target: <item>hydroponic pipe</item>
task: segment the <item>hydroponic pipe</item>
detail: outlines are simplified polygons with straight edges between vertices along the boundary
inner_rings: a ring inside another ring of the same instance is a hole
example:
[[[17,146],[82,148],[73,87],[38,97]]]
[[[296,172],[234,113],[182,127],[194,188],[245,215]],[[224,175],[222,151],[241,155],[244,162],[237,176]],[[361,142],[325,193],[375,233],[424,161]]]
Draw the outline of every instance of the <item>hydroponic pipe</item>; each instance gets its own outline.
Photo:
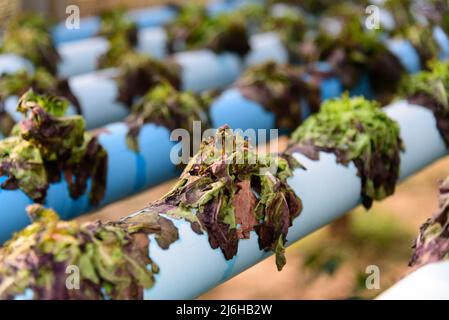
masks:
[[[62,60],[58,67],[58,74],[66,77],[85,73],[93,71],[97,68],[97,62],[100,56],[108,50],[109,43],[106,39],[99,37],[95,37],[76,42],[72,42],[61,45],[58,49],[61,56]],[[136,50],[140,52],[148,54],[156,58],[165,58],[168,53],[166,50],[166,36],[165,31],[161,28],[148,28],[139,30],[138,35],[139,40]],[[253,57],[256,51],[258,55],[265,54],[269,54],[274,50],[280,50],[285,51],[283,44],[274,34],[269,32],[250,36],[249,41],[252,49],[244,59],[244,64],[251,64],[257,57]]]
[[[72,77],[68,80],[70,87],[78,99],[89,129],[93,128],[122,119],[128,114],[128,108],[116,99],[118,92],[113,69],[107,69]],[[182,89],[197,92],[212,89],[220,89],[226,87],[236,80],[242,69],[242,64],[237,55],[229,53],[215,54],[208,50],[176,53],[172,57],[181,65],[182,75]],[[265,109],[259,104],[243,97],[237,89],[231,88],[223,93],[220,97],[211,107],[212,124],[216,127],[226,123],[235,128],[254,128],[267,129],[275,127],[275,119],[273,114]],[[245,60],[245,65],[252,65],[272,60],[282,64],[288,61],[288,53],[275,32],[270,32],[250,36],[251,49]],[[419,58],[415,50],[407,41],[393,39],[388,41],[390,49],[400,60],[408,72],[413,73],[420,69]],[[24,59],[10,55],[0,55],[0,71],[11,72],[21,68],[29,67]],[[337,96],[343,89],[340,80],[334,77],[324,80],[321,85],[322,99]],[[369,97],[371,93],[368,77],[363,77],[361,82],[351,90],[352,94],[357,95],[362,94]],[[15,111],[18,97],[9,97],[5,103],[5,109],[16,121],[20,121],[21,115]],[[245,110],[249,117],[239,117],[240,110]],[[323,72],[327,67],[324,62],[318,65]]]
[[[100,17],[90,17],[80,22],[80,29],[68,29],[63,22],[53,32],[61,60],[58,64],[58,75],[62,77],[67,77],[93,71],[97,69],[97,63],[100,56],[108,51],[109,45],[108,40],[102,37],[96,37],[94,36],[98,31],[100,23]],[[138,31],[138,45],[136,49],[141,52],[149,54],[157,58],[161,58],[167,56],[166,47],[166,37],[165,30],[161,27],[155,27],[169,21],[175,16],[176,11],[172,6],[161,7],[130,11],[129,14],[132,19],[135,20],[140,28]],[[247,0],[233,0],[231,1],[216,1],[206,6],[211,15],[227,11],[233,10],[251,1]],[[82,39],[74,41],[61,41],[61,39],[72,38],[82,37]],[[84,39],[84,35],[92,35]]]
[[[442,261],[428,264],[416,270],[409,275],[399,281],[376,298],[380,300],[449,300],[449,261]]]
[[[154,240],[149,243],[152,260],[160,266],[160,272],[156,277],[155,287],[145,290],[145,299],[189,299],[194,298],[252,266],[271,254],[260,251],[256,234],[252,233],[251,238],[247,240],[240,240],[237,256],[227,262],[221,251],[211,249],[206,235],[199,235],[193,232],[188,222],[181,220],[175,220],[180,239],[167,250],[161,250]],[[313,161],[298,153],[293,154],[308,170],[297,169],[288,182],[295,192],[302,200],[304,208],[300,216],[296,218],[288,234],[288,245],[336,219],[360,203],[361,184],[355,167],[352,163],[347,167],[337,164],[334,154],[320,152],[320,161]],[[432,112],[425,108],[402,101],[384,108],[385,112],[399,123],[406,152],[401,153],[401,179],[405,178],[448,153],[438,130]],[[183,262],[181,267],[179,261]]]
[[[52,37],[55,44],[57,45],[68,42],[94,37],[100,31],[101,19],[97,16],[91,16],[89,17],[81,18],[79,24],[79,28],[68,28],[66,25],[66,21],[62,21],[54,26],[52,30]],[[149,8],[129,10],[127,14],[130,19],[136,22],[138,28],[144,28],[160,26],[172,21],[176,16],[177,12],[175,8],[168,6],[157,6]]]
[[[69,85],[74,95],[78,98],[88,129],[96,128],[111,122],[119,121],[128,115],[129,110],[125,105],[117,100],[118,88],[115,78],[116,74],[116,69],[106,69],[69,78]],[[195,92],[201,92],[206,90],[223,89],[235,81],[242,71],[243,66],[241,60],[237,55],[229,53],[216,54],[209,50],[202,50],[177,53],[173,55],[173,60],[181,66],[181,80],[182,90],[189,90]],[[246,63],[250,65],[272,60],[281,63],[286,63],[288,54],[279,39],[274,33],[265,33],[251,37],[252,48],[248,55]],[[5,71],[12,72],[25,66],[25,59],[12,55],[0,56],[0,66],[5,66]],[[5,100],[5,109],[16,121],[20,121],[22,115],[16,111],[18,96],[12,96]]]
[[[94,37],[100,31],[101,19],[97,16],[91,16],[80,19],[79,28],[68,28],[66,25],[66,21],[62,21],[54,26],[52,30],[52,35],[54,42],[58,45],[67,42],[79,40]],[[126,15],[137,24],[138,28],[146,28],[160,26],[167,24],[175,18],[177,14],[177,11],[175,7],[167,5],[146,8],[129,10]],[[249,1],[247,0],[215,0],[206,5],[207,10],[210,15],[215,15],[221,12],[229,11]]]
[[[244,130],[251,128],[262,129],[270,129],[276,127],[275,123],[276,119],[274,114],[266,109],[259,103],[251,100],[243,96],[237,88],[230,88],[222,93],[211,105],[210,112],[213,126],[218,127],[224,124],[228,124],[233,128],[240,128]],[[415,73],[422,69],[419,56],[415,49],[408,40],[401,39],[389,39],[385,41],[388,49],[399,59],[407,73]],[[320,90],[322,100],[337,96],[344,90],[341,81],[336,77],[330,77],[320,82]],[[446,34],[438,26],[434,30],[434,36],[438,43],[441,49],[439,55],[441,60],[449,59],[449,40]],[[371,99],[374,95],[367,75],[362,77],[360,82],[350,90],[350,95],[362,95]],[[327,63],[322,62],[317,64],[318,70],[325,72],[331,69]],[[303,117],[307,117],[310,113],[307,109],[303,111]],[[240,110],[245,110],[246,117],[240,117]]]

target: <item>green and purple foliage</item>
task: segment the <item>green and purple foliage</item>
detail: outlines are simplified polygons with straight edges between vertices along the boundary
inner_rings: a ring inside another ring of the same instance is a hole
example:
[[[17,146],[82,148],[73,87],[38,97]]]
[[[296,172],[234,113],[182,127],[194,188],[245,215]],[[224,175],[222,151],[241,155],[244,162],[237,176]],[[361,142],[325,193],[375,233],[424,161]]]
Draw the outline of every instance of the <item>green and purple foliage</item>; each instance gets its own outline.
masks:
[[[0,299],[12,299],[28,290],[32,292],[31,298],[40,300],[57,299],[87,299],[91,300],[108,299],[143,299],[144,289],[152,287],[155,281],[154,275],[159,271],[158,266],[149,258],[149,235],[155,235],[155,240],[161,248],[167,249],[169,245],[178,239],[178,231],[170,220],[151,213],[140,214],[115,222],[103,223],[99,221],[83,223],[72,221],[61,221],[55,212],[33,204],[26,209],[32,220],[30,225],[16,234],[0,248]],[[67,269],[76,266],[78,273],[73,280],[80,286],[73,288],[67,285],[68,276]]]
[[[361,193],[364,206],[370,208],[374,200],[381,200],[394,193],[396,183],[399,175],[400,159],[400,152],[403,148],[399,126],[384,113],[376,102],[366,100],[362,97],[350,98],[347,94],[342,97],[323,102],[320,112],[310,117],[291,135],[289,152],[299,152],[314,160],[319,160],[319,152],[330,152],[336,155],[337,162],[346,165],[352,161],[356,167],[362,183]]]
[[[88,180],[91,179],[91,188],[89,197],[92,204],[97,205],[103,199],[106,187],[107,155],[106,151],[99,143],[97,137],[86,132],[84,119],[80,115],[70,116],[64,116],[68,107],[67,101],[53,96],[45,95],[39,95],[30,90],[25,93],[20,99],[17,109],[23,115],[23,119],[12,131],[11,136],[0,141],[0,174],[7,176],[7,180],[2,183],[1,188],[9,190],[20,189],[36,202],[44,202],[50,184],[60,181],[63,175],[67,183],[72,198],[77,199],[85,193],[88,185]]]

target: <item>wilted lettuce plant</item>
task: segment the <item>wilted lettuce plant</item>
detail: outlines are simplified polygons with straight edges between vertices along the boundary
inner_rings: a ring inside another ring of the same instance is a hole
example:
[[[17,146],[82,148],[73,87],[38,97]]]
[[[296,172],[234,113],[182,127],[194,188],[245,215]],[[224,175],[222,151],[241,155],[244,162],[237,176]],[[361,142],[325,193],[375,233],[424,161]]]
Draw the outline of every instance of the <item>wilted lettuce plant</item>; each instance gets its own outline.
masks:
[[[429,62],[429,70],[420,72],[416,74],[410,75],[404,78],[401,87],[401,95],[405,97],[411,103],[423,106],[430,109],[434,113],[437,123],[437,127],[447,146],[449,146],[449,62],[445,61],[435,61],[437,60]]]
[[[171,217],[190,221],[193,230],[198,233],[206,232],[212,249],[220,248],[227,260],[232,259],[237,253],[239,240],[249,238],[254,230],[258,236],[260,250],[276,252],[276,264],[280,271],[285,264],[284,247],[287,240],[288,230],[295,218],[300,214],[302,207],[301,201],[285,181],[292,175],[292,168],[300,165],[288,156],[284,157],[272,154],[258,154],[241,135],[233,133],[229,127],[225,126],[218,129],[216,133],[203,141],[199,152],[191,159],[174,188],[160,200],[150,206],[149,210],[159,213],[164,213]]]
[[[111,36],[118,33],[122,33],[126,36],[132,46],[137,44],[137,24],[128,17],[127,17],[125,8],[118,8],[115,9],[103,11],[100,15],[101,24],[100,25],[99,35],[109,38]]]
[[[11,137],[4,139],[0,141],[0,175],[8,177],[0,187],[9,190],[20,189],[35,202],[43,202],[46,197],[48,188],[51,183],[59,182],[63,175],[67,183],[71,197],[77,199],[85,193],[90,179],[91,187],[89,198],[92,204],[97,205],[103,199],[106,185],[107,157],[106,151],[99,143],[97,137],[85,132],[85,122],[81,116],[64,116],[67,110],[68,105],[67,101],[53,96],[45,95],[39,95],[30,90],[20,98],[17,111],[22,113],[23,119],[13,130]]]
[[[301,69],[294,67],[290,65],[278,64],[273,61],[268,62],[248,68],[236,82],[236,86],[243,96],[254,101],[257,101],[269,111],[274,113],[276,120],[276,126],[279,128],[285,128],[292,130],[298,126],[302,118],[302,103],[308,103],[311,110],[315,111],[319,108],[320,100],[320,92],[319,87],[307,82],[303,78],[304,74]]]
[[[203,126],[207,128],[210,127],[207,111],[209,100],[206,95],[200,96],[184,91],[179,91],[170,84],[164,81],[150,90],[132,107],[131,113],[127,120],[129,128],[127,135],[127,144],[133,150],[138,151],[138,136],[142,126],[146,123],[153,123],[157,125],[161,125],[171,130],[182,128],[188,130],[191,134],[193,131],[193,121],[201,121]]]
[[[109,42],[109,50],[99,58],[98,65],[99,68],[106,68],[115,66],[120,63],[121,57],[126,54],[136,46],[138,41],[137,24],[126,16],[126,11],[122,8],[104,11],[100,15],[101,23],[99,33],[99,35],[105,37]]]
[[[207,12],[204,6],[193,4],[188,4],[181,7],[176,19],[166,26],[167,36],[167,47],[169,52],[171,53],[184,50],[189,47],[191,43],[195,43],[199,42],[202,36],[199,32],[199,27],[203,24],[205,20],[209,19]]]
[[[441,182],[439,190],[439,209],[437,213],[430,218],[421,226],[419,235],[415,241],[413,255],[409,264],[411,266],[421,266],[430,263],[445,260],[449,257],[449,218],[449,178],[447,178]]]
[[[380,32],[364,30],[362,24],[357,17],[351,16],[346,18],[343,22],[341,31],[337,35],[332,35],[327,32],[322,31],[316,39],[316,49],[310,51],[318,51],[317,57],[322,61],[324,60],[331,65],[335,72],[341,80],[345,88],[352,89],[359,83],[363,76],[368,76],[371,86],[378,95],[383,95],[388,96],[395,92],[404,70],[398,58],[389,51],[385,45]]]
[[[99,221],[80,224],[74,221],[61,221],[55,212],[33,204],[26,209],[32,220],[32,224],[16,234],[0,248],[0,299],[13,299],[21,295],[31,299],[88,299],[92,300],[105,299],[142,299],[144,290],[153,286],[155,281],[154,274],[158,273],[159,269],[149,256],[149,235],[155,235],[155,240],[161,248],[167,249],[169,245],[178,239],[178,232],[172,222],[166,218],[150,213],[138,214],[117,222],[103,223]],[[75,269],[77,274],[72,274]]]
[[[400,152],[403,148],[398,124],[381,111],[379,105],[375,102],[366,100],[362,97],[349,98],[347,94],[342,97],[326,101],[322,104],[320,112],[308,118],[291,136],[289,152],[299,152],[314,160],[319,160],[319,152],[330,152],[335,154],[337,162],[346,165],[352,161],[356,167],[362,184],[361,192],[363,205],[367,208],[371,207],[373,200],[381,200],[394,193],[396,183],[399,175],[400,159]]]
[[[0,75],[0,104],[4,102],[4,100],[10,96],[20,96],[30,89],[39,94],[47,94],[64,97],[69,101],[76,110],[78,114],[82,113],[81,107],[78,100],[71,90],[67,79],[56,77],[44,69],[38,67],[34,73],[30,73],[25,70],[20,70],[14,73]]]

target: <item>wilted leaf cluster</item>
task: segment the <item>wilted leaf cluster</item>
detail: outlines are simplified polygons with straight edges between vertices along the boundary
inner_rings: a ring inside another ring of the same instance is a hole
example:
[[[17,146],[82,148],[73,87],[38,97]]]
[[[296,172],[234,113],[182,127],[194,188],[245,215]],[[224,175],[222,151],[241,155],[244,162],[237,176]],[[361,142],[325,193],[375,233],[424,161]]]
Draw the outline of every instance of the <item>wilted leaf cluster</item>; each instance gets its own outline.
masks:
[[[192,133],[193,131],[193,121],[201,121],[205,127],[210,127],[207,110],[209,100],[204,94],[202,97],[186,91],[179,91],[167,82],[163,82],[146,93],[132,108],[131,113],[127,120],[129,128],[127,135],[127,144],[133,150],[138,151],[138,136],[141,128],[144,124],[149,122],[166,127],[170,130],[174,130],[182,127]]]
[[[343,22],[341,31],[337,35],[332,35],[327,32],[320,32],[315,41],[316,49],[310,51],[321,61],[325,61],[329,63],[342,82],[345,88],[349,89],[353,88],[359,83],[363,76],[368,76],[370,84],[376,93],[380,95],[389,95],[395,92],[396,89],[404,70],[398,58],[388,50],[383,41],[381,32],[376,31],[364,30],[362,23],[359,21],[358,16],[347,17]]]
[[[61,59],[51,37],[50,24],[46,18],[40,15],[26,14],[22,14],[10,19],[3,34],[2,45],[2,50],[22,56],[32,62],[34,66],[44,68],[52,74],[57,74],[57,64]]]
[[[428,263],[436,262],[442,260],[446,260],[449,256],[449,218],[449,178],[446,178],[441,184],[439,190],[439,210],[433,217],[429,219],[421,226],[419,235],[415,241],[413,255],[409,264],[411,266],[421,266]]]
[[[298,126],[301,121],[302,116],[301,111],[302,110],[301,103],[308,103],[311,110],[317,111],[321,102],[319,87],[310,82],[304,81],[304,74],[301,70],[290,65],[278,64],[272,61],[250,67],[242,75],[236,83],[236,86],[242,94],[247,98],[258,102],[269,111],[273,112],[276,118],[276,126],[279,128],[286,128],[292,130]]]
[[[158,215],[150,213],[141,214],[118,222],[103,223],[99,221],[80,224],[74,221],[61,221],[55,212],[37,205],[27,207],[28,213],[33,221],[31,225],[16,234],[0,248],[0,299],[12,299],[31,290],[33,299],[87,299],[91,300],[104,299],[142,299],[144,289],[152,287],[155,281],[154,274],[158,273],[158,267],[149,256],[149,235],[155,235],[159,245],[165,249],[178,238],[177,230],[171,221]]]
[[[22,113],[23,119],[14,129],[11,136],[0,141],[0,175],[7,176],[1,187],[8,190],[20,189],[36,202],[44,202],[50,183],[60,182],[62,174],[68,185],[71,197],[76,199],[83,195],[86,191],[89,179],[91,183],[89,198],[92,204],[97,205],[103,199],[106,185],[107,161],[107,154],[95,136],[85,132],[85,122],[81,116],[64,116],[68,106],[67,101],[49,95],[39,95],[30,90],[20,98],[17,110]]]
[[[181,80],[180,76],[181,70],[178,64],[170,60],[162,61],[134,51],[130,51],[121,57],[118,67],[117,83],[119,91],[118,100],[130,108],[138,97],[142,97],[150,89],[164,81],[166,81],[179,90],[181,84]]]
[[[64,97],[74,106],[78,114],[82,113],[81,107],[78,100],[71,90],[67,79],[55,77],[43,68],[38,68],[34,73],[30,73],[25,70],[20,70],[14,73],[0,75],[0,110],[4,109],[4,103],[7,98],[11,96],[20,96],[30,89],[39,94],[47,94]],[[1,122],[0,125],[0,129],[5,136],[9,134],[12,128],[11,126],[14,122],[8,124],[8,126],[3,127]]]
[[[209,48],[215,52],[232,52],[242,56],[246,55],[250,51],[249,36],[245,21],[241,15],[224,13],[218,15],[213,17],[209,17],[205,8],[201,6],[193,5],[186,5],[181,9],[177,18],[166,27],[167,33],[167,45],[169,52],[174,52],[189,49]]]
[[[434,60],[429,63],[429,69],[406,77],[404,79],[401,86],[401,95],[406,97],[409,102],[428,108],[434,113],[436,119],[437,127],[445,142],[449,147],[449,62],[445,61],[438,61]]]
[[[308,118],[291,136],[289,152],[299,152],[314,160],[319,160],[319,152],[330,152],[336,155],[337,162],[346,165],[352,161],[358,170],[362,185],[361,192],[363,205],[367,208],[371,207],[373,200],[380,200],[394,193],[396,183],[399,175],[400,159],[400,152],[403,148],[398,124],[381,111],[377,103],[366,100],[362,97],[350,98],[346,94],[341,98],[329,100],[323,103],[320,112]]]
[[[256,153],[242,136],[233,133],[229,127],[224,126],[216,130],[216,134],[204,140],[198,153],[191,159],[174,188],[165,196],[150,207],[152,211],[163,213],[175,218],[182,218],[191,222],[192,228],[197,233],[207,232],[210,244],[213,249],[220,248],[227,260],[231,259],[237,254],[239,239],[248,239],[253,231],[258,235],[259,246],[261,250],[276,252],[276,263],[280,271],[285,264],[284,247],[287,240],[288,230],[293,220],[300,214],[302,207],[300,200],[285,181],[292,175],[292,168],[300,165],[291,158],[268,154],[264,155]]]

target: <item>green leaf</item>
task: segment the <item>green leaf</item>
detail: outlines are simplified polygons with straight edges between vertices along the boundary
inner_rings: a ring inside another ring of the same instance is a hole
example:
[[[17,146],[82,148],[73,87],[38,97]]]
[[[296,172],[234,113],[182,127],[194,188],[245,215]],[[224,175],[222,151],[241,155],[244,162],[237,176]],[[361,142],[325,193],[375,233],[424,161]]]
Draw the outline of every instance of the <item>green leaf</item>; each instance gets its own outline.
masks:
[[[363,203],[366,208],[370,208],[373,200],[380,200],[394,193],[395,187],[399,174],[400,159],[399,154],[403,148],[398,124],[381,111],[376,102],[366,100],[362,97],[351,98],[346,94],[339,98],[329,100],[323,103],[320,112],[310,117],[291,135],[289,152],[300,152],[314,160],[319,159],[319,152],[333,152],[337,158],[337,162],[346,165],[352,161],[356,166],[361,179],[362,187],[361,191]]]

